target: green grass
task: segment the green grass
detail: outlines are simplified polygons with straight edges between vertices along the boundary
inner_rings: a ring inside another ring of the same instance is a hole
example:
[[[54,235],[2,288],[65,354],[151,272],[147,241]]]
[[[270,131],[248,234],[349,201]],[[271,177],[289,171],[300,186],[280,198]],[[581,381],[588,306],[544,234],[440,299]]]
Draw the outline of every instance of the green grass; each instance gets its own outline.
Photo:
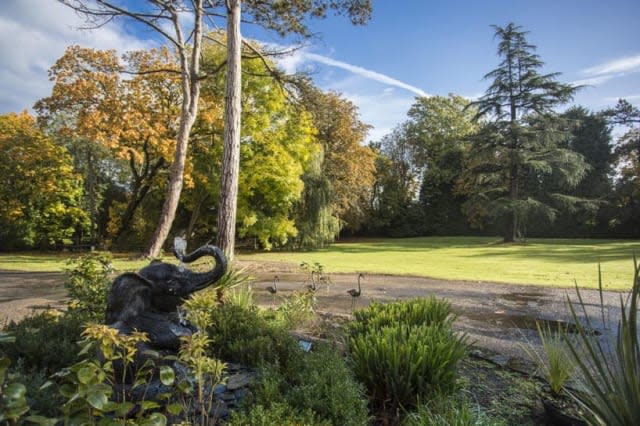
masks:
[[[536,239],[532,239],[523,244],[502,244],[499,239],[488,237],[423,237],[421,238],[366,240],[334,244],[331,248],[310,252],[273,252],[240,254],[239,260],[287,262],[298,265],[302,261],[322,263],[328,273],[349,272],[362,272],[382,274],[419,276],[446,279],[532,284],[560,287],[572,287],[575,279],[581,287],[597,288],[597,263],[601,263],[604,289],[621,290],[629,288],[629,276],[633,270],[632,257],[634,253],[640,255],[640,240]],[[27,253],[9,254],[0,254],[0,269],[35,271],[61,271],[67,259],[76,254],[43,254]],[[127,254],[114,255],[114,267],[119,271],[137,270],[149,263]]]
[[[329,273],[344,272],[363,272],[385,274],[418,276],[445,279],[531,284],[559,287],[572,287],[575,279],[581,287],[597,288],[598,283],[597,264],[601,263],[604,289],[621,290],[629,288],[629,276],[633,271],[632,255],[640,253],[640,240],[538,239],[532,239],[522,244],[502,244],[499,239],[488,237],[420,237],[422,238],[391,239],[338,243],[329,248],[312,252],[278,252],[245,254],[239,257],[244,260],[289,262],[298,264],[303,261],[321,263]]]
[[[66,266],[66,262],[70,259],[80,256],[85,253],[49,253],[27,252],[19,253],[0,253],[0,270],[30,271],[35,272],[62,272]],[[137,270],[149,264],[149,261],[130,254],[113,254],[113,265],[116,271],[120,272]],[[177,262],[173,256],[168,256],[162,259],[172,262]]]

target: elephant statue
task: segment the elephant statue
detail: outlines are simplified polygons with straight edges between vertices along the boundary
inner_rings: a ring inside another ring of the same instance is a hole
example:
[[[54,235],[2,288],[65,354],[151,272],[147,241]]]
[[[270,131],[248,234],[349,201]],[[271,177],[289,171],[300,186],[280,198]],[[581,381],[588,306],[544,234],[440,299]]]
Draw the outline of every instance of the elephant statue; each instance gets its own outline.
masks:
[[[135,330],[147,333],[150,347],[154,349],[175,351],[179,349],[181,336],[190,336],[195,329],[180,316],[179,306],[195,292],[201,290],[218,281],[226,273],[227,261],[223,252],[217,247],[210,245],[204,245],[188,255],[183,251],[174,249],[174,254],[181,262],[180,266],[158,261],[153,262],[136,273],[124,273],[115,279],[108,294],[105,320],[107,324],[125,334]],[[206,272],[196,273],[184,267],[182,263],[190,263],[205,255],[213,256],[216,262],[215,267]]]

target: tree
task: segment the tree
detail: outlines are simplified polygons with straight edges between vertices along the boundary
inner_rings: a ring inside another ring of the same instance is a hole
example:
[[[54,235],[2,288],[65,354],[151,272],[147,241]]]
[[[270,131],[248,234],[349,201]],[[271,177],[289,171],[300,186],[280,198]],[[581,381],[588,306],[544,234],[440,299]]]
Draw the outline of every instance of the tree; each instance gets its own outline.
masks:
[[[367,208],[370,197],[370,192],[375,179],[375,152],[369,147],[363,144],[370,127],[359,119],[357,106],[334,92],[324,93],[314,87],[306,87],[301,98],[304,108],[311,113],[317,132],[317,141],[322,145],[322,152],[319,172],[330,184],[329,199],[333,215],[339,219],[342,226],[356,232],[366,220]]]
[[[120,60],[114,51],[104,51],[71,46],[49,71],[50,79],[54,81],[52,95],[36,103],[34,108],[38,111],[41,123],[50,127],[54,125],[57,134],[78,139],[90,146],[95,142],[110,151],[112,158],[125,162],[129,168],[125,182],[126,200],[122,205],[113,206],[108,228],[109,236],[115,244],[124,233],[128,232],[137,210],[150,191],[161,186],[161,173],[168,167],[174,146],[177,110],[179,102],[178,83],[175,73],[159,71],[176,69],[174,59],[167,49],[156,49],[128,53]],[[128,78],[122,78],[123,70],[134,75]]]
[[[613,109],[606,110],[604,114],[612,124],[626,126],[627,130],[617,141],[614,153],[618,164],[619,174],[616,184],[616,205],[617,209],[615,220],[616,227],[620,233],[626,236],[640,236],[640,109],[634,106],[624,99],[620,99]]]
[[[20,114],[12,113],[0,116],[0,239],[4,249],[12,248],[47,248],[58,244],[69,243],[73,237],[88,229],[88,217],[81,207],[82,183],[81,177],[74,172],[71,158],[64,148],[58,146],[38,129],[34,118],[25,112]]]
[[[238,173],[240,129],[239,116],[240,56],[240,23],[243,12],[249,21],[256,23],[283,36],[287,34],[309,36],[307,17],[324,18],[328,10],[347,14],[354,24],[363,24],[369,19],[371,12],[371,0],[317,0],[312,2],[305,0],[246,0],[244,13],[241,8],[241,0],[149,0],[143,4],[123,5],[119,2],[106,0],[58,0],[88,18],[90,24],[98,26],[117,18],[126,18],[151,29],[168,41],[178,57],[182,92],[182,101],[174,157],[170,172],[167,194],[159,223],[150,246],[145,255],[153,257],[158,254],[167,237],[174,219],[182,187],[189,135],[197,114],[200,83],[205,76],[200,72],[200,61],[203,31],[203,19],[227,18],[228,67],[227,80],[226,121],[222,192],[229,200],[223,201],[219,216],[218,242],[228,256],[232,259],[234,249],[236,193]],[[183,26],[186,17],[192,20],[192,26],[185,32]]]
[[[417,222],[421,222],[421,218],[415,218],[416,209],[415,202],[418,193],[420,172],[416,167],[413,160],[415,156],[413,146],[409,143],[407,122],[397,126],[390,134],[384,136],[380,142],[372,144],[372,148],[377,152],[376,165],[376,177],[370,200],[370,220],[368,226],[368,231],[397,237],[404,236],[414,236],[423,233],[416,226]]]
[[[468,107],[469,101],[459,96],[451,95],[447,97],[438,96],[426,97],[418,97],[408,112],[407,137],[413,148],[413,162],[422,175],[419,199],[423,210],[425,231],[429,233],[447,234],[463,232],[466,228],[461,206],[465,199],[455,191],[456,183],[460,175],[468,149],[468,137],[477,131],[478,126],[474,119],[476,111]]]
[[[274,66],[268,59],[266,64],[245,48],[243,52],[242,107],[242,143],[240,147],[240,156],[243,166],[239,173],[238,186],[238,209],[236,226],[241,237],[256,239],[262,247],[281,246],[297,234],[292,215],[293,207],[300,197],[304,185],[301,177],[313,154],[319,150],[315,137],[315,130],[309,114],[294,105],[276,81],[268,75],[267,66]],[[220,185],[213,184],[222,178],[222,142],[224,130],[221,107],[226,78],[222,73],[203,81],[200,113],[193,132],[194,187],[186,191],[183,198],[191,212],[191,219],[188,228],[193,230],[198,221],[199,210],[217,211],[220,197]],[[219,42],[204,43],[203,69],[206,71],[220,63],[220,59],[225,57],[224,34],[209,34],[208,40],[215,37]],[[201,218],[199,228],[205,223],[209,231],[215,226],[215,213],[208,218]],[[192,233],[188,232],[186,237],[193,237]]]
[[[557,212],[550,203],[527,192],[525,182],[528,178],[543,179],[553,174],[559,178],[562,184],[558,191],[549,195],[550,201],[570,205],[579,200],[565,195],[562,190],[576,186],[584,175],[587,168],[582,156],[568,149],[562,148],[558,145],[567,132],[556,120],[553,108],[569,101],[576,91],[575,87],[557,82],[558,73],[540,74],[543,63],[535,52],[535,46],[528,43],[520,27],[511,23],[504,27],[493,26],[499,40],[498,53],[503,59],[497,68],[486,75],[492,82],[485,95],[471,104],[479,109],[476,117],[488,120],[474,138],[468,164],[461,181],[460,191],[470,197],[465,205],[468,216],[478,224],[485,219],[501,219],[503,223],[503,235],[505,243],[514,241],[529,215],[543,215],[552,220]]]

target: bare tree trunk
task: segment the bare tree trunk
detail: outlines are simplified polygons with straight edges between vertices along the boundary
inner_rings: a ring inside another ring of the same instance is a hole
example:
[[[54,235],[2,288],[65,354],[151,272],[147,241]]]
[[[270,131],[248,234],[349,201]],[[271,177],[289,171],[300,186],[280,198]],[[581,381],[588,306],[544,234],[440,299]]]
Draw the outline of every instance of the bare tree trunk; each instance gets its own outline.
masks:
[[[233,260],[235,244],[235,235],[240,151],[241,81],[241,48],[242,42],[240,30],[241,0],[227,0],[227,69],[226,82],[224,146],[221,182],[221,202],[218,217],[217,245],[222,249],[229,260]]]
[[[186,41],[183,35],[178,12],[174,11],[172,16],[175,29],[182,76],[181,80],[183,97],[176,146],[174,161],[171,166],[167,194],[158,224],[154,232],[149,249],[144,253],[144,257],[157,257],[169,233],[175,217],[183,184],[183,178],[190,132],[196,118],[200,89],[200,60],[202,37],[202,0],[194,0],[194,21],[193,44],[189,58]]]

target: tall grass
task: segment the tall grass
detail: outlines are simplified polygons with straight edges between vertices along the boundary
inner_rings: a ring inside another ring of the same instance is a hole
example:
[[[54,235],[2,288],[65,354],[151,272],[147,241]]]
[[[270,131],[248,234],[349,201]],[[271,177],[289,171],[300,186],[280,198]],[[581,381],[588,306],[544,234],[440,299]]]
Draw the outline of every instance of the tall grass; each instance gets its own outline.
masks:
[[[578,343],[567,340],[570,351],[583,377],[581,381],[582,391],[570,393],[590,415],[586,420],[589,424],[615,426],[637,425],[640,420],[640,343],[638,333],[638,305],[640,297],[640,269],[634,256],[634,270],[632,288],[626,299],[620,294],[620,305],[621,319],[618,325],[615,346],[611,348],[601,342],[584,327],[579,328]],[[592,321],[587,313],[585,304],[576,285],[578,302],[574,303],[569,300],[569,305],[574,321],[579,324],[578,312],[582,312],[586,320],[587,327],[592,328]],[[602,289],[601,279],[599,279],[601,293]]]

